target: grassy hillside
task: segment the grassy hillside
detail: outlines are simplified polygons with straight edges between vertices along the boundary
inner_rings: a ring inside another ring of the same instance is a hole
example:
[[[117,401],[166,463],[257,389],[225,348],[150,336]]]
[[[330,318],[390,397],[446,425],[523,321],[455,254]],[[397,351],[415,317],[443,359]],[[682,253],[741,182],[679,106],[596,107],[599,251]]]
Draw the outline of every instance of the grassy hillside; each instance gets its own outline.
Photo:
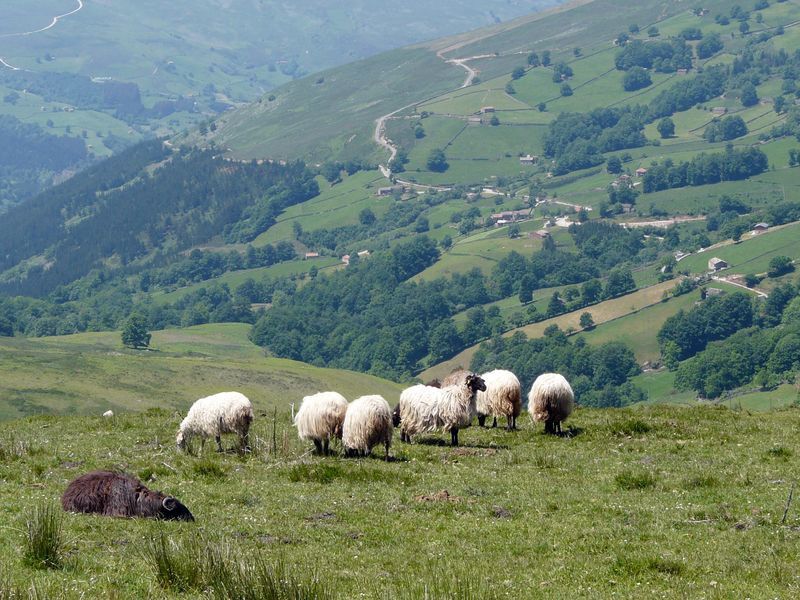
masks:
[[[0,594],[34,585],[44,597],[205,597],[201,588],[162,587],[146,554],[147,545],[158,538],[200,551],[207,545],[273,564],[283,560],[294,578],[314,574],[332,598],[490,598],[639,597],[643,591],[664,598],[794,597],[798,591],[794,573],[798,558],[796,530],[800,525],[796,502],[786,505],[793,478],[800,464],[793,437],[800,420],[797,409],[756,415],[727,409],[658,407],[612,411],[578,410],[570,420],[572,437],[546,437],[522,418],[519,433],[473,428],[462,432],[463,448],[439,446],[440,434],[409,446],[397,442],[392,462],[313,457],[296,438],[284,408],[276,419],[258,418],[254,425],[254,452],[246,457],[214,453],[208,445],[201,458],[176,454],[172,440],[181,416],[158,410],[106,420],[99,417],[37,417],[1,424],[0,513],[8,529],[0,540],[3,561]],[[56,502],[70,479],[93,468],[117,468],[136,474],[185,503],[198,520],[192,524],[64,514],[65,562],[63,570],[35,570],[22,560],[24,522],[40,502]]]
[[[117,413],[138,412],[155,407],[183,411],[197,398],[221,391],[236,389],[249,397],[259,412],[277,407],[284,411],[292,403],[298,404],[303,395],[334,388],[350,398],[369,393],[378,393],[394,399],[401,387],[397,384],[359,373],[318,368],[293,361],[265,357],[262,350],[248,341],[249,324],[215,324],[154,332],[149,351],[132,351],[122,347],[119,331],[35,339],[0,338],[0,420],[35,414],[99,414],[110,408]]]
[[[433,6],[416,2],[397,4],[359,1],[342,6],[316,1],[297,6],[284,0],[248,0],[231,3],[223,0],[180,1],[167,4],[151,0],[133,3],[85,0],[46,0],[32,4],[25,0],[4,1],[0,38],[0,115],[12,115],[26,124],[40,126],[48,133],[80,139],[93,157],[101,158],[143,138],[173,135],[229,108],[246,104],[277,86],[321,70],[368,57],[387,50],[507,20],[558,4],[564,0],[513,0],[509,2],[441,2]],[[38,188],[32,189],[30,172],[0,173],[12,186],[0,185],[0,210],[4,203],[16,204],[86,165],[75,160],[68,172],[57,169],[41,174]],[[107,90],[122,83],[128,86],[122,97],[112,100]],[[11,143],[1,134],[0,143]]]
[[[384,54],[322,73],[324,81],[319,83],[316,77],[294,82],[276,91],[274,102],[263,97],[259,102],[218,119],[217,131],[206,138],[238,157],[289,157],[304,156],[317,161],[331,156],[346,157],[377,150],[371,143],[375,119],[412,104],[416,110],[424,110],[427,102],[438,102],[438,113],[444,105],[438,97],[445,93],[451,94],[465,80],[466,70],[444,60],[486,55],[492,57],[474,62],[482,79],[487,80],[503,75],[505,80],[493,83],[491,95],[473,94],[474,103],[503,98],[503,86],[512,69],[524,63],[526,54],[533,50],[552,50],[554,61],[570,59],[574,46],[581,46],[586,54],[608,48],[615,35],[629,23],[648,24],[664,20],[685,10],[679,3],[666,3],[650,0],[632,5],[608,0],[595,0],[591,2],[576,2],[549,12],[524,17],[502,24]],[[535,110],[533,106],[508,98],[500,108]],[[593,78],[592,67],[586,64],[587,80]],[[711,3],[714,7],[726,5],[719,1]],[[606,51],[609,61],[614,55]]]

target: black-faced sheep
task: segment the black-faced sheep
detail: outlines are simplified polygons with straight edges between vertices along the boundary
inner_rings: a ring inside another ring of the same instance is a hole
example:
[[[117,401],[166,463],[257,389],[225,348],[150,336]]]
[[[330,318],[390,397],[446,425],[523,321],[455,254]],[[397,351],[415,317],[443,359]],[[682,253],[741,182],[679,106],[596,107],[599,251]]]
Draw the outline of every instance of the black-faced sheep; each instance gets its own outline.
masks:
[[[561,432],[561,423],[572,413],[574,406],[574,393],[569,383],[562,375],[555,373],[545,373],[536,378],[528,395],[528,409],[534,422],[545,421],[545,433],[555,434]]]
[[[475,413],[476,395],[478,391],[486,391],[486,386],[482,378],[473,373],[468,373],[460,379],[460,383],[444,387],[440,389],[423,385],[412,386],[402,392],[398,406],[401,429],[401,441],[411,441],[411,436],[440,429],[451,432],[451,445],[458,446],[458,429],[469,426]]]
[[[195,436],[200,436],[203,446],[207,438],[213,437],[217,444],[217,450],[222,452],[221,435],[227,433],[234,433],[239,436],[240,448],[243,452],[249,445],[249,430],[254,417],[252,405],[248,398],[239,392],[223,392],[197,400],[191,407],[180,425],[176,440],[179,449],[184,450],[190,439]]]
[[[391,445],[393,431],[391,410],[386,400],[381,395],[371,395],[358,398],[348,405],[344,421],[342,441],[346,456],[367,456],[375,445],[383,444],[385,451],[385,459],[389,460],[389,449]]]
[[[62,506],[65,511],[80,513],[95,513],[107,516],[122,517],[141,517],[171,520],[194,521],[194,517],[188,509],[174,497],[149,489],[136,478],[127,474],[105,471],[93,471],[74,479],[68,486],[61,498]]]
[[[294,424],[297,428],[299,437],[304,440],[313,440],[317,454],[329,454],[329,441],[334,437],[341,439],[342,435],[342,428],[348,406],[347,400],[340,394],[336,392],[328,391],[304,397],[294,420]]]
[[[486,385],[486,391],[479,391],[476,400],[476,409],[480,426],[484,426],[486,417],[494,416],[492,428],[497,426],[497,416],[504,416],[507,420],[507,429],[510,431],[516,428],[516,419],[519,415],[521,410],[521,386],[519,380],[512,372],[505,370],[494,370],[481,375]]]

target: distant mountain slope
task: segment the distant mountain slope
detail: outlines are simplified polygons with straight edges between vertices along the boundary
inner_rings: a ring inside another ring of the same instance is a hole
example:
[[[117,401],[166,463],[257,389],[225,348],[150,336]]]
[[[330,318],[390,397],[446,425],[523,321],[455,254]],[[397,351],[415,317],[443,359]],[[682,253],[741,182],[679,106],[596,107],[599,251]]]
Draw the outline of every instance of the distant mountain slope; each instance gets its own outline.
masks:
[[[616,0],[595,0],[572,3],[560,8],[432,42],[385,53],[372,58],[329,70],[282,87],[251,105],[220,117],[216,123],[216,130],[191,139],[200,143],[213,141],[237,157],[305,158],[320,160],[331,157],[346,158],[370,152],[376,156],[384,157],[373,141],[374,121],[381,116],[460,86],[465,81],[466,69],[445,60],[490,55],[474,62],[481,78],[507,73],[525,61],[525,54],[533,50],[550,50],[554,61],[571,58],[574,48],[595,45],[604,39],[609,45],[615,34],[627,29],[628,23],[649,24],[688,9],[682,3],[647,0],[633,4]]]
[[[160,2],[156,0],[132,2],[120,0],[5,0],[0,13],[0,114],[14,117],[26,124],[81,144],[90,159],[105,157],[146,137],[172,135],[225,110],[250,102],[274,87],[322,69],[371,56],[382,51],[498,22],[558,4],[564,0],[446,1],[431,4],[416,0],[400,3],[359,0],[342,4],[311,0],[299,3],[282,0],[213,0]],[[66,171],[41,168],[33,174],[34,165],[0,171],[0,210],[30,197],[88,164],[73,160]]]

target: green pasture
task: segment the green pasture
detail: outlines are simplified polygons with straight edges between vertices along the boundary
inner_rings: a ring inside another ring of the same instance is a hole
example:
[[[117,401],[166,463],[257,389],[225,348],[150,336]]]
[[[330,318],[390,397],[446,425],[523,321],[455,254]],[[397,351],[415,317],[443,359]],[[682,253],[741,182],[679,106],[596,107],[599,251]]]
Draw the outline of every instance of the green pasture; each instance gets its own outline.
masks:
[[[519,165],[519,154],[533,154],[540,155],[543,150],[542,141],[547,129],[544,125],[505,125],[501,120],[501,125],[495,126],[469,127],[454,140],[446,150],[447,160],[512,158],[517,161],[517,165],[521,170],[524,165]]]
[[[365,208],[370,208],[378,217],[388,210],[389,203],[393,201],[391,197],[377,197],[378,188],[390,185],[389,181],[383,177],[379,171],[361,171],[350,176],[344,176],[341,182],[332,186],[321,177],[317,179],[320,185],[320,194],[305,202],[290,207],[281,213],[275,224],[255,239],[253,245],[258,247],[284,240],[294,240],[294,222],[299,223],[305,231],[358,223],[358,214]]]
[[[447,115],[461,115],[466,116],[480,113],[481,109],[488,106],[498,109],[511,109],[530,108],[527,104],[504,92],[504,81],[493,80],[491,84],[499,87],[490,87],[488,83],[460,89],[456,92],[446,94],[431,101],[417,106],[415,111],[419,112],[426,111],[434,114]]]
[[[104,419],[98,416],[33,417],[0,424],[0,435],[7,458],[1,466],[0,511],[9,530],[1,539],[4,595],[35,586],[39,598],[117,597],[202,598],[205,590],[178,576],[180,567],[197,567],[196,558],[177,560],[160,583],[146,548],[162,539],[167,549],[192,548],[199,555],[207,549],[287,566],[290,577],[316,581],[335,600],[359,597],[418,599],[435,589],[438,597],[488,599],[536,597],[637,597],[643,590],[662,598],[725,597],[795,596],[793,570],[799,556],[793,533],[800,519],[789,497],[791,475],[800,465],[793,441],[800,417],[796,408],[757,414],[720,407],[649,406],[606,410],[579,408],[566,423],[567,437],[546,436],[524,416],[516,433],[473,427],[460,433],[461,448],[442,446],[443,434],[423,435],[412,444],[394,443],[391,462],[311,456],[308,442],[298,441],[285,403],[275,415],[258,413],[251,430],[251,454],[215,453],[209,446],[198,457],[177,452],[172,441],[183,414],[159,410]],[[120,469],[142,478],[148,486],[176,496],[194,513],[195,523],[63,514],[64,567],[38,570],[23,563],[23,531],[34,506],[57,503],[69,480],[92,469]],[[262,374],[261,383],[278,383]]]
[[[721,258],[730,264],[730,268],[722,272],[722,276],[732,273],[740,274],[755,273],[762,273],[766,271],[770,260],[776,256],[787,256],[794,259],[800,258],[800,223],[794,223],[756,236],[751,236],[749,232],[742,237],[742,241],[736,244],[731,244],[687,257],[679,263],[679,268],[694,273],[704,272],[708,270],[708,261],[713,257]]]
[[[249,324],[212,324],[183,329],[152,332],[151,349],[134,351],[123,348],[119,331],[38,339],[0,338],[0,420],[35,414],[100,414],[109,408],[119,415],[157,407],[183,411],[198,397],[235,388],[250,397],[258,411],[279,407],[285,410],[304,395],[327,389],[337,389],[349,397],[367,393],[395,394],[400,390],[398,385],[363,374],[323,369],[288,360],[265,357],[262,350],[248,341]]]
[[[620,318],[660,302],[665,291],[671,290],[675,286],[675,281],[669,281],[638,290],[629,294],[535,323],[506,332],[503,336],[509,336],[518,331],[525,333],[529,338],[535,338],[541,336],[546,328],[554,324],[563,330],[571,329],[575,331],[580,330],[579,320],[582,313],[589,312],[597,325]],[[443,377],[458,367],[468,367],[479,345],[476,345],[466,349],[450,359],[446,360],[423,371],[420,376],[424,380]]]
[[[664,211],[668,214],[701,214],[718,208],[720,196],[726,195],[743,200],[747,204],[754,207],[761,207],[784,200],[784,191],[783,186],[777,183],[761,179],[752,179],[743,181],[721,183],[702,186],[678,188],[640,195],[637,199],[637,209],[646,213],[656,208]]]
[[[227,285],[232,291],[248,279],[260,280],[267,278],[277,278],[288,277],[307,273],[313,266],[320,270],[334,268],[342,263],[339,258],[323,256],[322,257],[306,260],[299,259],[281,263],[267,267],[231,271],[217,277],[176,289],[167,293],[157,292],[151,294],[152,301],[158,304],[174,303],[189,294],[214,285]]]
[[[589,331],[578,334],[592,345],[598,345],[606,342],[617,341],[624,343],[633,350],[639,363],[647,361],[654,362],[660,359],[660,351],[656,335],[665,321],[680,310],[689,311],[700,298],[700,291],[696,290],[690,293],[675,297],[643,308],[634,313],[628,314],[601,324]],[[741,288],[720,282],[713,281],[708,286],[722,289],[728,292],[741,291]],[[592,307],[587,307],[587,311],[592,313]]]

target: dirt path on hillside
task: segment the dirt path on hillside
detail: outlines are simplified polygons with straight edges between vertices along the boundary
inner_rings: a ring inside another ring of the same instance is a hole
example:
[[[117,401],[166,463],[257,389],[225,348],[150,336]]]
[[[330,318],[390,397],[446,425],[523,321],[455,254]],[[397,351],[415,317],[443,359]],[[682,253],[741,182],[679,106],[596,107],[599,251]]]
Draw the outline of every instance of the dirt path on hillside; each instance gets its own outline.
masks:
[[[386,136],[386,123],[396,115],[401,112],[426,100],[418,100],[380,117],[375,121],[376,125],[373,136],[375,143],[387,149],[390,153],[387,165],[379,164],[379,169],[385,177],[390,178],[392,174],[388,165],[396,156],[399,148]],[[467,73],[466,77],[459,89],[470,87],[480,71],[469,66],[466,62],[480,59],[495,58],[514,55],[527,54],[529,51],[519,51],[500,54],[485,54],[455,59],[448,59],[443,56],[444,50],[436,53],[437,57],[449,64],[465,69]],[[425,186],[404,181],[403,183],[414,187],[430,189],[449,190],[450,188],[435,186]]]
[[[0,34],[0,38],[15,37],[27,36],[46,31],[54,27],[61,19],[74,14],[78,12],[84,8],[84,4],[83,0],[77,0],[78,4],[77,8],[69,12],[53,17],[50,24],[40,29],[32,31],[15,33],[5,34]]]

